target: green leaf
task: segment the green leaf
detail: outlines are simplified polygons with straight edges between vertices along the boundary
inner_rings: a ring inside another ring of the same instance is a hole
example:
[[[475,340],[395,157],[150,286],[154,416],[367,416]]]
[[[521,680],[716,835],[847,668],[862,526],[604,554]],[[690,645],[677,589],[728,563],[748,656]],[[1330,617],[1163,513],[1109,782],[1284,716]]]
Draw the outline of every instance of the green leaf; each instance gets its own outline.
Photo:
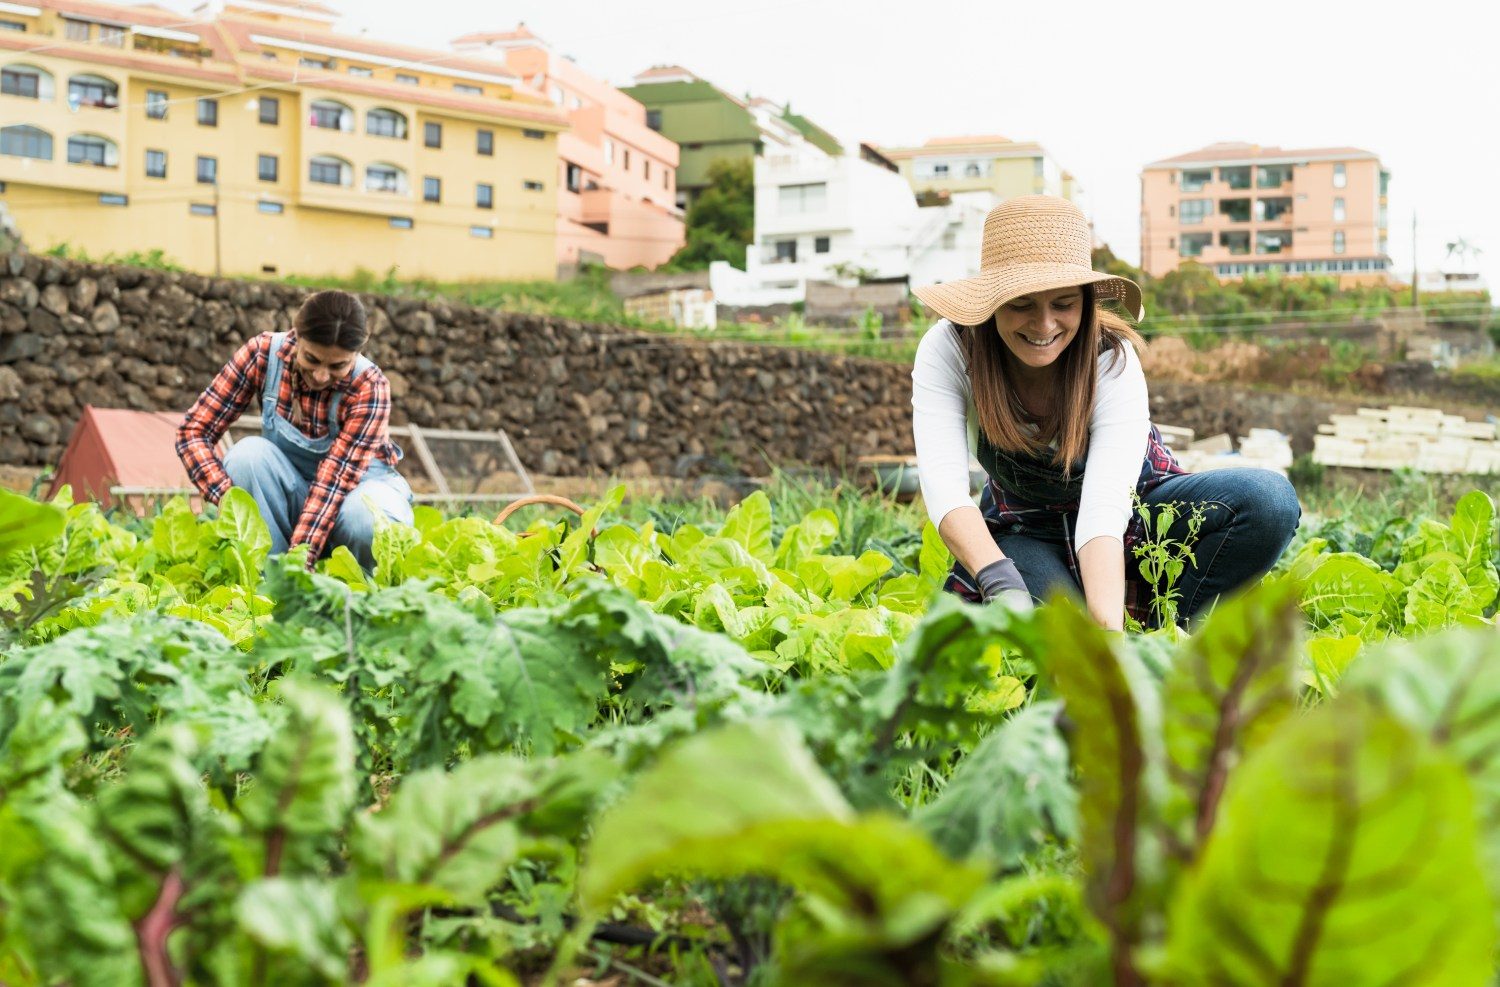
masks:
[[[291,958],[332,982],[345,982],[352,937],[341,920],[336,885],[323,879],[275,877],[254,882],[245,888],[236,903],[235,912],[239,926],[254,940],[273,953]]]
[[[1138,939],[1141,924],[1156,893],[1157,875],[1150,869],[1159,858],[1157,848],[1146,845],[1147,824],[1154,820],[1157,784],[1152,773],[1159,756],[1152,748],[1159,716],[1152,691],[1143,683],[1146,673],[1127,650],[1112,646],[1124,636],[1109,637],[1086,613],[1069,600],[1057,599],[1039,610],[1052,673],[1070,719],[1077,725],[1068,741],[1080,788],[1081,850],[1090,906],[1110,933],[1115,955],[1124,955]]]
[[[0,489],[0,558],[54,540],[63,532],[66,521],[64,513],[53,505],[40,503],[11,491]]]
[[[1500,593],[1500,573],[1496,569],[1495,548],[1497,521],[1495,504],[1488,494],[1477,490],[1464,495],[1456,504],[1451,525],[1466,579],[1474,595],[1474,605],[1480,612],[1493,604]]]
[[[1277,725],[1294,710],[1294,661],[1300,652],[1299,637],[1302,620],[1298,607],[1300,588],[1288,580],[1271,580],[1219,604],[1198,630],[1184,643],[1165,680],[1163,731],[1169,788],[1162,811],[1185,859],[1191,859],[1211,832],[1227,778],[1243,757],[1266,740]]]
[[[1494,938],[1489,895],[1480,869],[1471,798],[1460,767],[1413,730],[1349,696],[1292,722],[1245,762],[1233,780],[1218,824],[1197,869],[1180,888],[1173,906],[1168,949],[1174,982],[1237,985],[1290,984],[1340,986],[1353,984],[1484,985],[1492,979]]]
[[[322,572],[356,590],[367,590],[371,588],[363,568],[350,550],[344,544],[335,547],[329,557],[322,564]]]
[[[1472,788],[1492,886],[1500,889],[1500,759],[1494,755],[1500,748],[1500,644],[1492,627],[1459,628],[1417,639],[1391,641],[1362,653],[1343,682],[1344,698],[1363,697],[1446,750],[1467,772]]]
[[[794,571],[803,560],[824,551],[835,542],[838,535],[838,518],[834,512],[824,507],[809,513],[785,531],[776,551],[774,564],[777,569]]]
[[[1077,837],[1077,796],[1069,777],[1068,749],[1055,725],[1061,704],[1047,702],[1030,705],[999,725],[962,760],[938,798],[914,811],[913,819],[948,855],[959,858],[981,855],[989,858],[999,869],[1012,869],[1031,853],[1051,841],[1068,843]]]
[[[1398,602],[1403,592],[1402,583],[1368,559],[1352,553],[1334,553],[1321,556],[1308,570],[1305,578],[1302,607],[1318,627],[1329,626],[1349,617],[1365,620],[1375,619],[1384,625],[1398,609]]]
[[[263,561],[270,551],[272,542],[269,530],[252,496],[242,488],[231,487],[219,504],[219,512],[214,522],[213,532],[221,539],[232,542],[244,549],[257,562]]]
[[[668,750],[653,768],[638,777],[629,795],[608,809],[596,825],[579,882],[579,894],[586,909],[600,915],[618,895],[667,870],[690,872],[708,868],[715,854],[731,873],[755,870],[774,862],[757,859],[769,849],[742,838],[759,827],[818,821],[852,822],[855,814],[836,787],[818,768],[794,727],[776,720],[737,724],[695,736]]]
[[[1409,586],[1403,615],[1408,633],[1431,632],[1468,620],[1478,620],[1483,609],[1457,561],[1457,557],[1445,553],[1428,555],[1423,560],[1421,574]]]
[[[729,539],[742,545],[750,555],[765,564],[771,564],[776,558],[771,538],[772,516],[770,500],[764,491],[756,490],[734,507],[727,515],[719,533],[721,537]]]
[[[1303,673],[1302,680],[1305,684],[1330,698],[1337,694],[1340,681],[1348,667],[1358,655],[1364,642],[1358,635],[1340,635],[1313,639],[1307,643],[1307,670]]]
[[[251,830],[263,837],[265,873],[270,876],[314,865],[325,842],[342,830],[355,799],[354,743],[348,709],[327,689],[295,681],[283,681],[282,692],[288,715],[281,732],[268,744],[257,767],[256,784],[237,802],[240,813]]]
[[[806,558],[798,565],[797,574],[812,591],[822,598],[844,602],[852,602],[892,567],[893,561],[883,553],[870,550],[858,557],[813,555]]]
[[[197,557],[201,539],[199,522],[184,497],[173,497],[152,523],[151,546],[159,558],[157,569],[169,569],[173,564],[190,563]]]

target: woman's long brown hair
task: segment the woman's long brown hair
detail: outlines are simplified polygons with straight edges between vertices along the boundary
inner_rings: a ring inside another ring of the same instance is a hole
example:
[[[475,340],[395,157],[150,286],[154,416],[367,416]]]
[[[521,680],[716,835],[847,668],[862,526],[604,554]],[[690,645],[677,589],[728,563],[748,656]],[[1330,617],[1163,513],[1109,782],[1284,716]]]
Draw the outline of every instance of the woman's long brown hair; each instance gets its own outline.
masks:
[[[1109,369],[1113,371],[1124,362],[1123,345],[1144,345],[1141,338],[1125,318],[1097,306],[1092,285],[1083,285],[1079,332],[1057,360],[1057,387],[1048,413],[1037,419],[1026,412],[1013,381],[1012,356],[1002,340],[993,316],[982,325],[966,327],[962,334],[979,426],[992,446],[1012,454],[1044,455],[1055,442],[1050,459],[1068,475],[1087,453],[1090,423],[1096,395],[1097,363],[1102,352],[1112,353]],[[1036,435],[1027,435],[1026,425],[1036,425]]]

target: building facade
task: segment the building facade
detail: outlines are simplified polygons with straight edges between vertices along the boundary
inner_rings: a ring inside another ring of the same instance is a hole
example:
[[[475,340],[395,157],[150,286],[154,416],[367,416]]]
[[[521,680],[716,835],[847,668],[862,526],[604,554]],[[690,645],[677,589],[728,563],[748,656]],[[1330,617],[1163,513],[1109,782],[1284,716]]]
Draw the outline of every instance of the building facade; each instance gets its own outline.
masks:
[[[896,164],[915,192],[920,195],[933,196],[988,193],[995,204],[1016,196],[1030,194],[1047,194],[1066,198],[1086,209],[1083,187],[1039,143],[1014,141],[999,135],[983,136],[954,136],[933,138],[919,147],[881,148],[880,153]]]
[[[646,107],[648,126],[680,146],[680,163],[676,178],[676,205],[685,212],[707,187],[710,166],[717,160],[751,161],[762,149],[761,129],[747,104],[678,66],[658,66],[636,75],[633,86],[623,87],[621,91]]]
[[[569,126],[563,113],[492,60],[376,42],[332,31],[338,13],[309,0],[238,0],[199,10],[192,22],[157,7],[112,6],[87,0],[37,0],[0,4],[0,184],[15,225],[32,250],[66,245],[94,256],[156,250],[191,270],[243,275],[347,275],[359,268],[433,279],[552,279],[556,272],[558,134]]]
[[[679,145],[647,126],[645,106],[609,84],[591,76],[521,25],[515,31],[467,35],[452,42],[457,51],[494,58],[566,114],[572,128],[558,137],[557,187],[557,255],[559,263],[597,262],[620,271],[641,266],[653,269],[671,258],[685,243],[683,212],[676,206]]]
[[[1268,273],[1334,276],[1347,285],[1389,280],[1387,193],[1389,174],[1374,153],[1353,147],[1287,149],[1242,143],[1223,143],[1148,164],[1142,171],[1141,241],[1142,269],[1159,277],[1190,261],[1205,265],[1223,281]]]

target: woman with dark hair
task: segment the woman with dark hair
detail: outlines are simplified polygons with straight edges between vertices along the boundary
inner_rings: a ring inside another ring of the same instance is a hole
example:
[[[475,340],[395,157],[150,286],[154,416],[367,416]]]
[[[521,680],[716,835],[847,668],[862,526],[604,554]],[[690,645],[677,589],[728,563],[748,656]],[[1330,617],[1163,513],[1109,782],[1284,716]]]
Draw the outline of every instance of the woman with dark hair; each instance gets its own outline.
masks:
[[[1183,619],[1202,611],[1222,594],[1255,581],[1271,569],[1289,542],[1301,516],[1296,494],[1285,477],[1267,469],[1233,468],[1188,475],[1177,463],[1150,421],[1145,377],[1135,348],[1142,341],[1125,319],[1101,305],[1119,301],[1134,318],[1143,314],[1140,289],[1134,282],[1091,270],[1092,231],[1082,211],[1065,199],[1034,194],[1005,201],[986,216],[979,276],[918,289],[916,295],[943,318],[921,339],[913,369],[913,427],[922,491],[930,517],[957,561],[945,587],[973,601],[1001,599],[1024,608],[1059,591],[1082,597],[1094,619],[1107,629],[1121,629],[1127,612],[1146,624],[1153,590],[1141,575],[1131,552],[1147,533],[1132,496],[1151,509],[1175,503],[1179,514],[1165,537],[1186,542],[1194,513],[1201,519],[1178,589]],[[970,497],[968,464],[972,453],[988,477],[977,508]]]
[[[377,518],[412,523],[411,490],[395,468],[403,454],[389,437],[390,389],[383,372],[359,352],[368,338],[365,310],[356,296],[331,289],[310,295],[298,311],[290,333],[263,333],[244,344],[191,407],[178,429],[176,449],[192,481],[208,502],[217,503],[232,485],[246,489],[254,498],[271,532],[273,555],[299,544],[310,546],[309,564],[337,545],[347,546],[366,569],[373,568],[372,543]],[[221,463],[214,445],[256,395],[261,402],[262,435],[235,441]]]

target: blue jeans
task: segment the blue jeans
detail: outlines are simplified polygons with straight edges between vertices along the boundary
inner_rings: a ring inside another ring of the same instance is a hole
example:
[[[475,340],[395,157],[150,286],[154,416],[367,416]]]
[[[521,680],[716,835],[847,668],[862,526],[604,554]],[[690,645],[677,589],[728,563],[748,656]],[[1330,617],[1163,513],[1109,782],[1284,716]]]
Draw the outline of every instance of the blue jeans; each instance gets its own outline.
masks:
[[[233,486],[244,488],[254,499],[271,533],[273,555],[286,552],[310,490],[310,482],[298,471],[287,456],[273,442],[255,435],[237,441],[225,456],[224,465]],[[411,491],[404,478],[383,463],[371,463],[364,479],[344,499],[325,551],[340,545],[347,546],[366,570],[373,569],[372,543],[378,515],[386,520],[412,524]]]
[[[1197,564],[1186,567],[1178,584],[1181,618],[1190,618],[1211,605],[1219,596],[1256,582],[1273,568],[1296,531],[1302,513],[1294,488],[1286,478],[1270,470],[1254,468],[1228,468],[1170,477],[1141,499],[1151,507],[1169,503],[1204,506],[1204,516],[1196,541],[1190,546]],[[1041,601],[1060,591],[1081,598],[1082,592],[1069,567],[1063,545],[1023,535],[1006,535],[995,539],[1003,554],[1014,561],[1031,594]],[[1182,541],[1189,527],[1186,518],[1181,516],[1168,530],[1168,539]],[[1127,556],[1127,574],[1137,572],[1135,560]]]

